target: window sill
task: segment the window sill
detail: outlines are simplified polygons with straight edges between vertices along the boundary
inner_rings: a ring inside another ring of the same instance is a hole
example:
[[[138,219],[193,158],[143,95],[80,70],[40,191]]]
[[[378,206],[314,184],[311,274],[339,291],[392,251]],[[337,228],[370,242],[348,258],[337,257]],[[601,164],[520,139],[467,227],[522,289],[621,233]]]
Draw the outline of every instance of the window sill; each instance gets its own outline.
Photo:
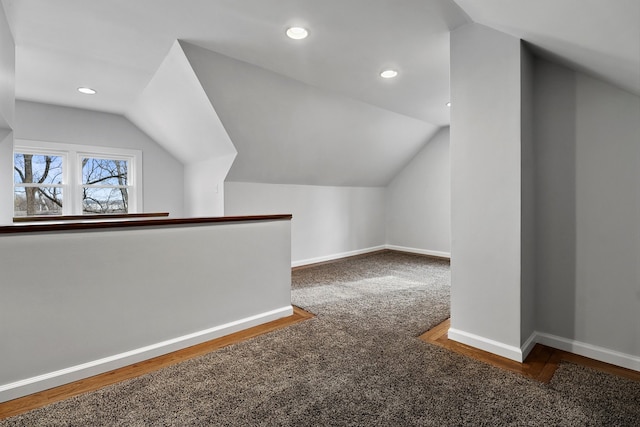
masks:
[[[14,217],[12,222],[17,223],[48,222],[75,221],[96,220],[125,219],[138,219],[164,217],[169,217],[169,212],[160,212],[158,213],[144,213],[122,214],[102,214],[80,215],[58,215],[42,216],[20,217]]]

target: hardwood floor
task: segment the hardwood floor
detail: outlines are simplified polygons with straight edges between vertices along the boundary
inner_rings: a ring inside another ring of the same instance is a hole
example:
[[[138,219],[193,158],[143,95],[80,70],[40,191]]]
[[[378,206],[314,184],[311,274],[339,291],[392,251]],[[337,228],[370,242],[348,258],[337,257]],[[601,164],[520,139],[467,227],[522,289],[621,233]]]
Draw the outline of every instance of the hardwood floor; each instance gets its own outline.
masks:
[[[146,374],[211,352],[224,347],[276,330],[281,329],[314,317],[312,314],[294,306],[294,315],[270,322],[194,346],[98,375],[6,402],[0,404],[0,419],[11,417],[76,395],[96,390],[109,385]]]
[[[526,377],[546,383],[551,380],[560,362],[567,361],[603,371],[612,374],[638,381],[640,381],[640,372],[627,369],[539,344],[535,346],[523,363],[519,363],[509,359],[448,339],[447,332],[450,326],[450,321],[448,319],[420,336],[423,341],[443,347],[450,350],[467,356],[488,364],[520,374]]]

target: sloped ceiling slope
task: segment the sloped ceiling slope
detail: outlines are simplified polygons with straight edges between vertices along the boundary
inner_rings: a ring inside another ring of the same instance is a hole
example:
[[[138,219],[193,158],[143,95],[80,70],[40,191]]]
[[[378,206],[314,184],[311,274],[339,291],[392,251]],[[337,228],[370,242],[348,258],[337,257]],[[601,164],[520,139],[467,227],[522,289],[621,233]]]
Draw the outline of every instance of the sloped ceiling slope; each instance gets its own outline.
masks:
[[[180,44],[177,40],[149,83],[125,115],[184,164],[188,164],[215,157],[235,156],[236,151],[217,114],[210,102],[183,51]]]
[[[640,96],[640,0],[481,0],[455,0],[473,21],[496,29],[524,40],[534,47],[536,53],[574,69],[594,76]]]
[[[358,186],[384,186],[404,166],[437,131],[437,126],[315,87],[270,71],[182,41],[183,50],[238,151],[238,155],[227,177],[229,181],[317,185]]]
[[[219,122],[239,152],[228,179],[249,181],[333,185],[383,185],[426,141],[437,127],[449,123],[449,111],[445,105],[449,95],[449,32],[472,20],[524,39],[540,52],[564,64],[640,94],[640,0],[632,0],[304,0],[117,0],[99,1],[63,0],[1,0],[16,46],[15,92],[18,99],[126,114],[144,93],[177,39],[194,44],[189,58],[201,83]],[[187,127],[167,140],[157,139],[185,161],[191,161],[204,147],[194,144]],[[301,42],[287,39],[283,33],[289,25],[307,25],[311,36]],[[386,82],[378,76],[386,66],[399,69],[399,77]],[[77,93],[78,86],[92,86],[99,94],[90,97]],[[152,101],[149,108],[168,109],[169,101]],[[167,123],[145,123],[149,134]],[[173,121],[172,115],[163,115],[163,121]]]
[[[438,125],[447,125],[450,115],[444,104],[448,101],[449,47],[449,31],[467,22],[457,5],[450,0],[319,0],[134,0],[83,1],[79,0],[2,0],[17,46],[17,96],[21,99],[124,114],[155,72],[176,39],[189,41],[206,48],[318,87],[339,92],[346,96]],[[286,28],[292,25],[306,25],[311,36],[303,41],[290,40],[285,35]],[[394,82],[381,81],[379,73],[385,67],[397,68],[402,76]],[[74,89],[83,85],[98,89],[98,96],[89,97],[78,94]]]

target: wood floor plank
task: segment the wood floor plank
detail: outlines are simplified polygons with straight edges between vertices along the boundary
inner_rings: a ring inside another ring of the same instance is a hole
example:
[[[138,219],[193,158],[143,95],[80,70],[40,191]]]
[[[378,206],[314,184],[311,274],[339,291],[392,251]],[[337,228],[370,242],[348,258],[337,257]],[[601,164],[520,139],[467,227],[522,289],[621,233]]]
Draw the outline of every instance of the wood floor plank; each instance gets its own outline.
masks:
[[[447,332],[450,326],[450,319],[446,319],[446,320],[424,333],[420,338],[428,342],[437,341],[444,336],[446,337]]]
[[[221,348],[250,339],[254,337],[287,327],[314,317],[311,313],[294,306],[294,311],[293,315],[260,325],[203,343],[127,366],[101,374],[6,402],[0,404],[0,419],[11,417],[62,400],[84,393],[92,391],[129,379],[134,378],[200,356],[207,354]]]
[[[563,351],[555,349],[554,348],[549,358],[549,359],[542,369],[537,379],[541,382],[546,383],[550,382],[558,367],[563,358]]]

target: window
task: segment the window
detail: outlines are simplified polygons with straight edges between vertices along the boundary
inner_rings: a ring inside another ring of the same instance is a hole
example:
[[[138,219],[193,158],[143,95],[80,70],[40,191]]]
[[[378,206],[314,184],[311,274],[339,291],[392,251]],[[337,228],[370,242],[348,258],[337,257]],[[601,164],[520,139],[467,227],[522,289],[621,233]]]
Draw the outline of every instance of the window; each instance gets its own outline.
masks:
[[[14,216],[73,215],[92,214],[136,213],[142,210],[141,201],[141,152],[137,150],[119,149],[26,141],[16,141],[14,149]]]
[[[45,154],[35,154],[31,152],[14,153],[14,216],[53,215],[62,215],[63,201],[63,162],[64,156],[49,153]]]
[[[110,159],[87,157],[83,156],[81,160],[82,168],[82,209],[83,213],[101,214],[102,213],[128,213],[128,191],[129,193],[128,178],[129,160],[125,159]]]

